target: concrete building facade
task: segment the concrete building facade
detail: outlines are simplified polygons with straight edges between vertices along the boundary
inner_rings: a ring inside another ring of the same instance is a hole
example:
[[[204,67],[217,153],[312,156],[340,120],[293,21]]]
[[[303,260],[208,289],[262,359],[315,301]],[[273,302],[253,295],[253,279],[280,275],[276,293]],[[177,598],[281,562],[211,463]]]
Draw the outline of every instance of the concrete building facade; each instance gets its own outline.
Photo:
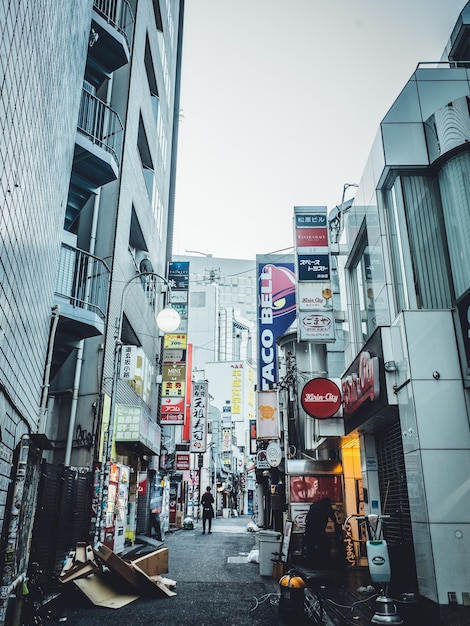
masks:
[[[13,593],[27,571],[30,554],[40,561],[46,577],[56,573],[65,553],[78,539],[114,542],[118,501],[109,499],[110,473],[116,466],[136,477],[139,471],[156,476],[162,436],[158,413],[160,388],[157,375],[162,336],[155,319],[167,299],[166,273],[171,254],[184,2],[150,0],[89,0],[59,3],[37,2],[5,3],[0,10],[2,87],[0,99],[2,131],[0,146],[2,210],[0,218],[0,400],[1,455],[0,514],[3,525],[1,556],[3,572],[2,599]],[[123,345],[139,349],[138,373],[129,379],[122,377]],[[134,520],[138,519],[137,482],[132,479],[125,504]],[[128,437],[121,427],[132,413],[139,426],[136,436]],[[141,530],[149,532],[150,502],[144,502],[140,518]],[[56,506],[46,500],[53,491]],[[130,521],[130,531],[136,533],[136,521]],[[110,416],[112,401],[117,412]]]

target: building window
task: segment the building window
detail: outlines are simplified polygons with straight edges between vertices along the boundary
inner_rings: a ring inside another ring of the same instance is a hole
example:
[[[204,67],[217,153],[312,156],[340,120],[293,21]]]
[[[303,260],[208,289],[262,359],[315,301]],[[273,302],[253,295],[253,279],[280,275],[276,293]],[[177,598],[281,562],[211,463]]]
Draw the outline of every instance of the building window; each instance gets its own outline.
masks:
[[[439,174],[439,180],[443,209],[444,220],[446,229],[451,268],[456,298],[459,299],[470,287],[470,265],[468,261],[468,243],[470,236],[470,154],[466,152],[455,157],[446,163],[442,168]]]
[[[371,264],[365,221],[357,238],[359,243],[356,247],[356,253],[352,258],[348,265],[349,293],[350,291],[351,302],[355,304],[351,308],[350,330],[352,343],[357,343],[357,350],[365,343],[376,327],[375,304],[375,295],[373,289],[373,272]]]
[[[206,305],[206,293],[203,291],[199,292],[197,291],[193,291],[195,292],[190,292],[190,306],[196,308],[204,308]]]
[[[140,116],[137,146],[140,157],[143,170],[143,175],[150,200],[152,201],[155,173],[149,145],[142,118]]]
[[[451,282],[444,224],[442,214],[439,191],[436,179],[430,176],[401,176],[401,196],[400,200],[403,204],[404,219],[400,223],[400,230],[406,229],[406,235],[399,236],[402,243],[407,236],[414,283],[414,293],[417,308],[433,309],[450,308],[452,303],[450,287]],[[398,256],[393,262],[394,270],[400,270],[400,260]],[[399,250],[395,249],[393,253],[397,254]],[[396,186],[396,193],[400,189]],[[399,204],[396,196],[396,204]]]

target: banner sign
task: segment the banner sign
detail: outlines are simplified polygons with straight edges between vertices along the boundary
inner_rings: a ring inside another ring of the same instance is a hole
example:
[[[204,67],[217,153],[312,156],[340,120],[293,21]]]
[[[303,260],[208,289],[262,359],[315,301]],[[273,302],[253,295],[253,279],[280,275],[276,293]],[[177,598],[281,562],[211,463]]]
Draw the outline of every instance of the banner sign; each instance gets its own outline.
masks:
[[[298,282],[297,287],[297,295],[298,307],[300,311],[317,311],[329,309],[332,309],[332,300],[331,283],[327,282]]]
[[[189,287],[189,262],[170,262],[169,267],[168,277],[168,281],[172,290],[183,290],[188,291]]]
[[[299,324],[298,331],[300,341],[315,341],[323,343],[334,341],[335,337],[334,332],[334,318],[333,311],[317,312],[303,311],[299,311],[299,315],[298,320]]]
[[[175,469],[178,471],[185,471],[190,470],[190,452],[175,452]]]
[[[204,382],[202,383],[193,383],[192,401],[191,408],[190,443],[190,452],[205,452],[207,444],[207,425],[208,391],[208,384]]]
[[[187,349],[187,333],[166,333],[164,336],[164,346],[165,350],[170,349],[174,350],[175,349]]]
[[[286,257],[282,256],[283,262],[274,262],[281,255],[266,255],[265,257],[257,256],[258,294],[258,330],[257,334],[258,346],[258,387],[262,392],[276,386],[278,381],[277,350],[276,340],[284,334],[295,321],[296,315],[296,282],[294,266],[293,262],[285,262]]]
[[[299,254],[297,258],[297,263],[298,279],[301,281],[328,281],[330,278],[330,269],[329,256],[328,254],[308,255],[301,255]]]
[[[256,431],[257,431],[257,439],[280,439],[280,420],[278,398],[278,393],[276,389],[271,391],[257,391],[257,406],[258,404]]]
[[[168,282],[171,288],[170,299],[171,304],[180,315],[180,325],[175,333],[165,333],[163,340],[162,363],[162,375],[160,421],[162,425],[185,425],[186,394],[191,395],[187,382],[187,375],[186,366],[188,347],[187,343],[188,319],[188,306],[189,272],[190,266],[189,262],[170,262],[168,266]]]
[[[185,363],[174,363],[172,364],[164,364],[163,369],[163,380],[168,381],[186,381],[186,367]]]
[[[334,341],[333,291],[331,283],[328,233],[327,220],[327,206],[295,206],[294,211],[296,254],[298,322],[298,340],[321,343]]]

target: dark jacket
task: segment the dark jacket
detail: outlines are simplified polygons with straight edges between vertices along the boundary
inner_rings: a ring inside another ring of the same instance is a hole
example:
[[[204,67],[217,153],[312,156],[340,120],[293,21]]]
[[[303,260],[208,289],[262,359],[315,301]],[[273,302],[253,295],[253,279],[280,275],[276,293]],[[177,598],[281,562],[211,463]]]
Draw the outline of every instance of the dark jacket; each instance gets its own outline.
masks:
[[[311,505],[306,517],[306,535],[310,532],[323,532],[327,525],[329,519],[333,520],[335,527],[339,526],[331,505],[331,501],[325,498],[317,502],[315,502]]]

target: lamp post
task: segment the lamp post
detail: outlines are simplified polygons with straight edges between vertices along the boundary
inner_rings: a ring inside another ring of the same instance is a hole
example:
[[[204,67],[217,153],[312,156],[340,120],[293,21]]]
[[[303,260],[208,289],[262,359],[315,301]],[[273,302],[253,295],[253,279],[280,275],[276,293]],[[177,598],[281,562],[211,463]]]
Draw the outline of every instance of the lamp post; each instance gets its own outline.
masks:
[[[106,508],[107,501],[105,495],[108,491],[115,416],[117,389],[119,374],[122,343],[120,338],[122,329],[125,299],[130,286],[136,279],[144,277],[152,277],[160,279],[166,284],[169,296],[167,305],[157,314],[156,321],[157,325],[162,332],[171,333],[177,329],[181,321],[179,313],[171,307],[171,288],[167,279],[152,271],[144,271],[135,275],[125,283],[122,292],[119,313],[116,324],[114,355],[114,365],[109,416],[102,454],[95,533],[95,543],[103,540],[104,536]]]

